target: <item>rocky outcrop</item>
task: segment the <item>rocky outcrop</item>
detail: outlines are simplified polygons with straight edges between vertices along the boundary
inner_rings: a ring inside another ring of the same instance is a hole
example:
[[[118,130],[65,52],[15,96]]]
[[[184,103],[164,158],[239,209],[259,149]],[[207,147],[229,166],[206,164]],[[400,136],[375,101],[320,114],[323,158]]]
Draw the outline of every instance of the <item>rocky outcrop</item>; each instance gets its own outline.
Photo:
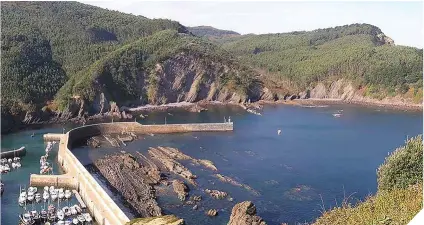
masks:
[[[245,184],[239,182],[230,177],[220,174],[215,174],[213,175],[219,179],[219,180],[223,182],[232,184],[232,185],[244,188],[247,190],[248,190],[254,194],[254,195],[259,196],[260,194],[260,193],[251,187]]]
[[[154,148],[150,147],[148,151],[149,155],[159,163],[167,170],[179,176],[180,176],[190,182],[191,184],[196,185],[195,179],[197,178],[193,173],[179,162],[175,160],[178,159],[184,159],[187,157],[184,155],[179,155],[171,154],[175,151],[169,149],[173,149],[172,148],[162,147]]]
[[[178,196],[178,197],[181,201],[185,201],[186,197],[188,196],[189,188],[182,181],[178,180],[173,180],[172,184],[174,192],[176,192]]]
[[[149,165],[145,166],[138,163],[135,157],[129,154],[119,154],[115,155],[108,155],[100,159],[96,160],[94,164],[100,172],[108,181],[125,199],[142,217],[162,216],[162,212],[156,201],[155,190],[152,185],[156,184],[157,179],[148,172],[152,166]]]
[[[125,224],[126,225],[183,225],[185,224],[183,220],[173,215],[164,215],[166,216],[161,216],[145,218],[137,218],[132,220]]]
[[[228,193],[224,192],[225,191],[213,190],[205,189],[205,192],[209,194],[212,197],[216,199],[223,199],[228,196]]]
[[[266,225],[266,222],[262,220],[262,218],[256,215],[256,208],[254,204],[252,202],[248,201],[244,201],[244,202],[239,203],[234,206],[231,214],[230,219],[227,225]]]
[[[217,215],[218,213],[219,212],[215,209],[211,209],[207,211],[206,214],[208,216],[213,217]]]

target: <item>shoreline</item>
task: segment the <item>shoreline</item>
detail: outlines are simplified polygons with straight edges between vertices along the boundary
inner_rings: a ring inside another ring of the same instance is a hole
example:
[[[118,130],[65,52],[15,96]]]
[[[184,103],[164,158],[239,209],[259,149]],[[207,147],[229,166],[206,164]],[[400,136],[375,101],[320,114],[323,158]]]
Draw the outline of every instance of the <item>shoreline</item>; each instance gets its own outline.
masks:
[[[410,112],[423,112],[423,106],[418,104],[409,104],[387,103],[383,102],[379,103],[366,101],[347,101],[339,99],[324,99],[311,98],[307,99],[281,100],[274,101],[266,100],[261,100],[254,102],[247,106],[239,103],[212,101],[187,102],[171,103],[160,105],[145,105],[131,108],[123,106],[119,110],[130,113],[133,117],[130,119],[118,118],[115,116],[108,114],[98,114],[90,116],[85,119],[79,118],[77,117],[69,119],[52,118],[52,119],[29,124],[22,124],[15,126],[15,128],[1,135],[8,135],[20,131],[29,129],[31,130],[48,125],[73,124],[77,125],[84,123],[81,121],[87,121],[86,125],[94,123],[103,122],[114,119],[116,122],[121,121],[134,121],[134,116],[146,112],[161,112],[174,109],[182,109],[191,112],[199,113],[202,111],[206,111],[208,106],[236,106],[246,110],[249,106],[262,105],[291,105],[303,107],[319,107],[323,104],[331,105],[338,104],[356,105],[362,107],[369,107],[389,109]]]
[[[368,102],[360,101],[347,101],[340,99],[323,99],[312,98],[308,99],[297,99],[288,101],[282,100],[284,101],[268,101],[262,100],[258,101],[258,104],[278,104],[285,105],[308,106],[319,106],[323,104],[333,105],[337,104],[356,105],[362,107],[369,107],[390,109],[394,110],[407,111],[416,112],[423,111],[423,106],[418,104],[410,105],[412,104],[382,103]]]

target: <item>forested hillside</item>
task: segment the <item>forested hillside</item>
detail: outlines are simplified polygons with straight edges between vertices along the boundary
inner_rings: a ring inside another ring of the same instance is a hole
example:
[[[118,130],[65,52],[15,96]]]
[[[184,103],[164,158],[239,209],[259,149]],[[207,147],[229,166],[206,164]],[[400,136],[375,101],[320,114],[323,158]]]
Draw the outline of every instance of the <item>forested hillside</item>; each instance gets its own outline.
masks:
[[[166,30],[123,46],[97,61],[71,78],[62,88],[59,92],[56,99],[62,108],[68,106],[73,97],[81,98],[91,103],[104,105],[110,101],[134,104],[160,104],[183,101],[191,102],[205,99],[212,100],[226,101],[231,99],[237,102],[246,101],[249,96],[260,96],[256,88],[259,84],[253,71],[247,67],[238,63],[226,52],[202,39],[170,30]],[[103,101],[99,104],[100,94]],[[96,108],[94,113],[100,113]]]
[[[222,39],[217,41],[223,48],[236,55],[243,61],[262,69],[267,76],[266,79],[271,79],[274,83],[283,82],[289,83],[298,92],[314,86],[319,82],[325,82],[329,85],[332,81],[343,78],[353,81],[357,88],[366,86],[370,95],[375,94],[371,97],[381,97],[391,95],[404,94],[411,89],[414,95],[418,95],[418,103],[422,98],[422,67],[423,53],[422,49],[402,46],[394,46],[394,42],[377,27],[366,24],[354,24],[332,28],[315,30],[308,32],[297,32],[277,34],[248,35]]]
[[[196,27],[188,27],[188,29],[190,32],[196,36],[200,37],[204,37],[211,40],[219,39],[224,38],[239,36],[240,34],[236,32],[227,30],[216,29],[216,28],[209,26],[198,26]]]
[[[214,100],[238,103],[247,101],[304,98],[339,98],[351,101],[362,101],[395,97],[407,103],[422,101],[422,49],[394,45],[393,41],[378,28],[367,24],[356,24],[305,32],[296,32],[280,34],[242,35],[232,31],[221,30],[206,26],[187,28],[175,21],[147,18],[104,9],[76,2],[2,2],[1,7],[1,51],[1,80],[2,84],[1,95],[2,130],[22,121],[28,123],[53,117],[91,115],[109,110],[109,102],[115,102],[120,106],[133,106],[146,103],[157,104],[184,101]],[[41,111],[44,117],[38,116]]]
[[[117,102],[118,106],[148,103],[156,104],[179,101],[197,101],[203,99],[245,101],[253,91],[258,92],[253,85],[256,81],[255,74],[251,69],[241,64],[225,51],[205,40],[194,36],[183,26],[177,22],[168,20],[147,18],[104,9],[76,2],[6,2],[1,4],[2,40],[1,70],[2,74],[2,87],[1,94],[2,128],[12,126],[22,120],[28,123],[39,120],[41,110],[44,119],[53,114],[74,116],[74,110],[68,114],[62,112],[74,107],[77,100],[78,117],[90,110],[94,113],[104,110],[108,110],[109,101]],[[99,103],[99,94],[101,94],[101,110],[91,104]]]
[[[176,22],[165,20],[152,20],[139,16],[135,16],[74,2],[2,2],[1,7],[2,39],[2,89],[3,101],[9,101],[16,100],[23,104],[41,102],[51,99],[56,92],[69,78],[82,69],[87,67],[109,52],[118,48],[123,44],[165,29],[174,29],[180,32],[187,32],[185,27]]]

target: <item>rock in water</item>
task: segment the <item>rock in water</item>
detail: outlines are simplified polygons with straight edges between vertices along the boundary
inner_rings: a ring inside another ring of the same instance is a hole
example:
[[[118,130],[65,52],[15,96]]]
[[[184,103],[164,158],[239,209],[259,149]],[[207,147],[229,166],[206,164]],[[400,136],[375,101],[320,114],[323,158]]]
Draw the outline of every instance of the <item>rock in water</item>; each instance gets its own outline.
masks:
[[[262,220],[262,218],[256,215],[256,208],[254,204],[250,201],[245,201],[235,205],[232,210],[231,217],[230,215],[230,220],[227,225],[266,225],[266,222]]]
[[[207,215],[212,217],[217,215],[218,213],[216,209],[211,209],[206,212]]]
[[[173,186],[174,191],[178,194],[178,198],[182,201],[184,201],[185,200],[187,195],[188,195],[189,188],[183,182],[179,180],[173,180],[172,184]]]

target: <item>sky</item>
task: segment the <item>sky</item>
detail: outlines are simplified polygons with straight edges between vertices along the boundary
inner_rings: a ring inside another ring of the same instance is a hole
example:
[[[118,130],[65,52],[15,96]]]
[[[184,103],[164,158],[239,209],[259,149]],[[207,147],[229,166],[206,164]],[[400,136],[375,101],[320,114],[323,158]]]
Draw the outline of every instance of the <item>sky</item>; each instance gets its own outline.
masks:
[[[306,2],[274,1],[269,2],[261,1],[251,1],[245,2],[239,1],[126,1],[81,1],[84,3],[136,15],[140,15],[150,18],[162,18],[175,20],[186,26],[196,26],[205,25],[227,30],[232,30],[242,34],[253,33],[257,34],[270,33],[281,33],[295,31],[306,31],[355,23],[367,23],[377,26],[388,36],[395,40],[395,44],[423,48],[424,35],[423,30],[423,1],[417,1],[412,2],[402,1],[396,2],[392,1],[386,2],[380,1],[376,2],[354,1],[349,2],[345,1]]]

